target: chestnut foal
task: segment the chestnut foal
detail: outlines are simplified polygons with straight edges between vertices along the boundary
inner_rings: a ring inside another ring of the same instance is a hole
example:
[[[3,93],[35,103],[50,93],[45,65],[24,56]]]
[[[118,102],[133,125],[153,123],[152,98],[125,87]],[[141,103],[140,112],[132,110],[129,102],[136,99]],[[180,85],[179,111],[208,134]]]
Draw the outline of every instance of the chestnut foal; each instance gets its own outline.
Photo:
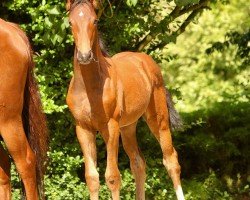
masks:
[[[172,179],[178,200],[183,200],[184,196],[182,191],[180,179],[180,166],[178,162],[177,153],[173,147],[169,124],[169,117],[166,94],[163,80],[160,69],[151,57],[142,53],[123,52],[118,54],[111,58],[104,56],[100,47],[97,28],[97,24],[98,20],[95,11],[96,2],[85,0],[68,0],[67,5],[69,12],[69,18],[75,43],[74,66],[74,74],[69,87],[67,98],[67,103],[76,121],[76,133],[85,158],[85,174],[86,180],[90,193],[91,200],[97,200],[99,188],[99,175],[97,170],[96,141],[96,131],[100,132],[107,146],[107,166],[105,174],[106,182],[111,191],[113,200],[118,200],[121,181],[118,165],[118,155],[119,137],[121,132],[122,141],[124,148],[130,159],[131,167],[136,183],[136,200],[145,200],[145,192],[144,185],[146,177],[145,168],[145,161],[138,147],[136,137],[136,125],[139,118],[143,116],[152,132],[160,143],[163,153],[163,163]]]
[[[12,157],[14,161],[23,183],[27,200],[38,200],[39,196],[44,200],[43,187],[44,163],[46,159],[47,145],[47,133],[45,117],[41,108],[41,103],[36,83],[33,76],[33,65],[32,54],[29,42],[24,32],[15,24],[10,23],[0,19],[0,106],[0,135],[5,143],[9,153]],[[10,172],[10,163],[9,156],[0,143],[0,200],[11,200]]]

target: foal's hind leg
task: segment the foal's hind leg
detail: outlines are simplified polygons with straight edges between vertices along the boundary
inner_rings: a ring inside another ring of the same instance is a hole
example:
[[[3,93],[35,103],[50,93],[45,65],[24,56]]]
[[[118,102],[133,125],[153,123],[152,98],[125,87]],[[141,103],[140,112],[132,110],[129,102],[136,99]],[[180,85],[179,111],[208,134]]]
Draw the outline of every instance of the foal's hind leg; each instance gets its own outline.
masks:
[[[178,162],[178,158],[177,153],[174,148],[172,143],[172,139],[170,130],[169,117],[166,100],[165,87],[159,87],[155,88],[145,115],[145,119],[149,127],[159,142],[163,153],[163,163],[167,170],[169,175],[172,179],[178,200],[183,200],[184,197],[181,186],[180,177],[181,168]]]
[[[13,159],[23,182],[25,189],[27,200],[38,200],[38,196],[37,187],[36,181],[35,156],[28,143],[23,127],[22,121],[20,116],[18,116],[10,119],[2,120],[0,123],[1,133],[8,150]]]
[[[4,149],[3,148],[1,144],[0,145],[0,199],[3,200],[9,200],[11,199],[10,186],[10,163],[8,155]]]
[[[130,165],[136,184],[136,200],[145,200],[145,190],[144,186],[146,178],[145,168],[146,166],[144,158],[140,151],[137,143],[136,134],[136,126],[137,122],[128,126],[121,128],[121,134],[123,146],[130,160]]]

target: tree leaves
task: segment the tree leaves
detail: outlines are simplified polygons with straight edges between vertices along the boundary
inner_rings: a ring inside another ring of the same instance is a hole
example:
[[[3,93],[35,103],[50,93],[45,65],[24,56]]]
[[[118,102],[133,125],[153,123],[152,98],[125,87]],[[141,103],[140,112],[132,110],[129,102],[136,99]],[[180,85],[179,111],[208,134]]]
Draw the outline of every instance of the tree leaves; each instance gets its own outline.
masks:
[[[60,15],[61,13],[59,8],[57,7],[59,6],[56,6],[52,7],[52,8],[47,10],[47,12],[51,15]]]
[[[126,0],[127,5],[131,7],[133,6],[137,6],[136,5],[138,2],[138,0]]]

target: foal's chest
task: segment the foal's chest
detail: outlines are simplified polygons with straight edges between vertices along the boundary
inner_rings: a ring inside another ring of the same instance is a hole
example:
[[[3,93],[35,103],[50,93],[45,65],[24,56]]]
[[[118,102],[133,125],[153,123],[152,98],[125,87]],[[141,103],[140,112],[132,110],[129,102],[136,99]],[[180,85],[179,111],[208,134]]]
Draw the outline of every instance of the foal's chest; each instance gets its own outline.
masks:
[[[105,125],[114,114],[117,105],[116,100],[115,92],[111,90],[113,89],[107,88],[103,88],[103,91],[96,91],[92,93],[91,94],[86,92],[85,90],[77,93],[72,91],[68,93],[67,101],[70,109],[76,121],[82,125],[83,126],[85,125],[90,126],[98,130]]]

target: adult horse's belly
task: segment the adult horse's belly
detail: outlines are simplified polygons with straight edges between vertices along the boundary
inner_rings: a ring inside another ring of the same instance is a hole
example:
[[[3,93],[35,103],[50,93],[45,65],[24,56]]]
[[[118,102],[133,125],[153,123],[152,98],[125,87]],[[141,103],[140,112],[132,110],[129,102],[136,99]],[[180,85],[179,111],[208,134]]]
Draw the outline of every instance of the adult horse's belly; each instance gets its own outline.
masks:
[[[145,112],[148,106],[152,92],[152,88],[150,80],[145,71],[142,61],[135,59],[131,58],[125,59],[120,59],[115,61],[118,77],[118,81],[120,81],[121,86],[117,88],[122,93],[123,97],[121,117],[120,123],[120,127],[129,125],[137,121]]]

